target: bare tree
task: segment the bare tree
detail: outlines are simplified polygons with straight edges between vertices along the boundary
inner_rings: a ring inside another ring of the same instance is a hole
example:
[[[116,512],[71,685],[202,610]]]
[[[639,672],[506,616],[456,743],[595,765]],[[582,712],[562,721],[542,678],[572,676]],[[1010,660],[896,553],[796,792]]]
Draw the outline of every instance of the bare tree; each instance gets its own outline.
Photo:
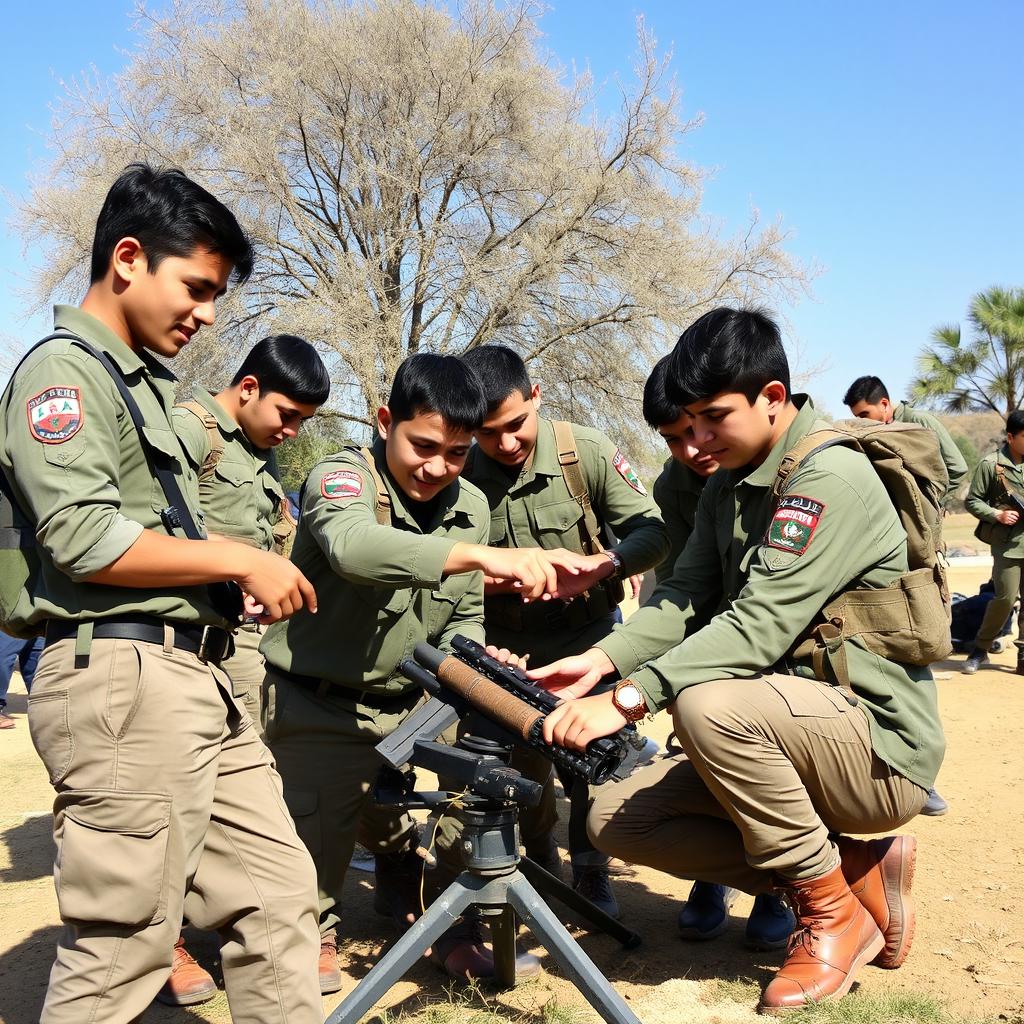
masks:
[[[781,226],[752,223],[735,238],[725,238],[699,210],[704,172],[679,158],[680,139],[699,125],[681,120],[679,90],[641,21],[633,84],[619,87],[617,113],[601,121],[593,81],[586,75],[568,76],[538,49],[538,7],[526,0],[499,9],[493,0],[467,0],[452,14],[431,4],[400,0],[340,4],[326,0],[179,0],[166,16],[139,11],[140,44],[125,70],[108,83],[93,78],[71,86],[58,109],[52,135],[56,159],[20,207],[25,238],[46,248],[38,299],[80,291],[96,213],[113,175],[136,158],[180,166],[234,206],[258,243],[260,258],[254,280],[219,311],[218,328],[188,354],[212,385],[255,337],[276,329],[305,334],[331,354],[337,414],[368,425],[400,360],[417,348],[456,353],[496,340],[520,350],[558,409],[607,423],[634,417],[638,388],[653,360],[687,323],[715,303],[784,297],[804,287],[805,272],[784,253]]]

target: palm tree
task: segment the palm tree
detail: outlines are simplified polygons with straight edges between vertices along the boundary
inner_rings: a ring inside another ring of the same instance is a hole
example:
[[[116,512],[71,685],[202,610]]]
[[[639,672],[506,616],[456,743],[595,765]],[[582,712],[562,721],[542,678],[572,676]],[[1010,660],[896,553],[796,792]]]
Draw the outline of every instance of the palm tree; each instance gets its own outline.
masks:
[[[949,324],[936,327],[932,334],[932,344],[924,348],[918,359],[919,372],[910,389],[914,398],[954,413],[991,410],[1004,417],[1024,402],[1024,289],[992,288],[973,296],[968,313],[968,321],[973,331],[972,338],[964,340],[959,324]]]

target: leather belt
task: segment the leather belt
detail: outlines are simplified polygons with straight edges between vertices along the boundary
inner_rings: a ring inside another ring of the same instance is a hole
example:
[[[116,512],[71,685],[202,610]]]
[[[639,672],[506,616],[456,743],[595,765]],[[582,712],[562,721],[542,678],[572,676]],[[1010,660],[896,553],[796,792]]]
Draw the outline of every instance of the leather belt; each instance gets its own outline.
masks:
[[[299,674],[273,666],[268,666],[268,671],[302,688],[321,696],[328,694],[340,697],[382,710],[393,704],[408,700],[417,691],[413,688],[396,694],[383,694],[352,688],[324,679]]]
[[[218,665],[232,654],[234,646],[231,633],[222,627],[183,624],[166,621],[157,617],[141,615],[92,620],[92,639],[123,639],[162,645],[165,641],[165,628],[170,627],[173,632],[173,648],[195,654],[202,662]],[[52,620],[47,621],[45,631],[45,645],[49,646],[61,640],[76,637],[79,629],[85,622]]]

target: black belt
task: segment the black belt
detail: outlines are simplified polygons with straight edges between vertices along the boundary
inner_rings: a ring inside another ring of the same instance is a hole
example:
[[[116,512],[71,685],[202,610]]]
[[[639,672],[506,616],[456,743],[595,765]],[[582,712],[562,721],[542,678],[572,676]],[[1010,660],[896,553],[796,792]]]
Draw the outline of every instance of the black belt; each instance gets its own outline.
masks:
[[[173,632],[173,647],[197,655],[202,662],[218,665],[233,653],[232,635],[228,630],[215,626],[190,625],[166,621],[154,616],[141,615],[92,620],[91,624],[93,639],[124,639],[163,645],[165,641],[165,628],[170,627]],[[86,623],[48,619],[45,630],[45,645],[49,646],[61,640],[75,637],[80,627]]]
[[[275,666],[268,666],[269,671],[304,689],[312,691],[319,696],[325,692],[329,694],[342,697],[365,705],[383,710],[392,704],[407,700],[416,693],[414,687],[397,694],[384,694],[352,688],[328,680],[295,673]]]

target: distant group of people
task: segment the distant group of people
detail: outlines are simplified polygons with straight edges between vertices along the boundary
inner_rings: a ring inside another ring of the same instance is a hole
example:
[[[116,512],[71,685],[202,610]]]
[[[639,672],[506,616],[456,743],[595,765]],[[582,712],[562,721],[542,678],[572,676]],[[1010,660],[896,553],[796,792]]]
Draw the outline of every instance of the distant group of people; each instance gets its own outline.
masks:
[[[0,464],[8,500],[40,565],[31,588],[4,601],[10,630],[44,637],[28,708],[33,739],[53,783],[61,935],[42,1014],[44,1023],[135,1020],[154,997],[179,1006],[210,999],[217,987],[184,946],[182,922],[219,932],[224,979],[234,1021],[321,1021],[321,994],[339,989],[345,876],[356,841],[375,854],[377,909],[404,929],[460,868],[457,824],[437,829],[438,866],[423,886],[420,828],[405,810],[373,803],[377,743],[401,724],[423,696],[398,670],[419,641],[447,649],[456,633],[480,642],[565,700],[545,720],[545,739],[576,749],[666,708],[681,750],[596,791],[566,777],[571,885],[612,916],[621,912],[608,870],[613,856],[696,881],[678,915],[684,939],[720,935],[738,890],[756,895],[745,938],[758,949],[786,948],[783,964],[760,998],[769,1014],[846,993],[865,965],[900,966],[914,934],[912,837],[850,838],[895,830],[926,808],[945,748],[932,673],[885,641],[895,628],[880,611],[874,636],[827,631],[821,610],[839,596],[898,587],[912,569],[899,513],[868,457],[844,444],[812,447],[822,425],[808,396],[793,394],[778,327],[765,312],[720,307],[700,317],[650,373],[642,412],[671,453],[650,495],[623,451],[598,429],[542,416],[542,395],[517,352],[489,343],[459,358],[419,352],[398,366],[368,446],[350,445],[316,463],[303,484],[297,523],[282,490],[273,452],[329,399],[331,376],[307,340],[281,333],[256,343],[226,388],[179,395],[164,363],[214,320],[216,299],[252,269],[252,246],[228,208],[180,172],[133,165],[114,183],[98,217],[89,288],[80,307],[56,307],[56,334],[25,356],[0,400]],[[543,785],[542,803],[521,815],[525,854],[561,876],[553,766],[537,751],[515,750],[511,766]],[[482,918],[468,914],[432,946],[431,959],[453,978],[489,978],[495,967]],[[890,401],[878,378],[861,378],[846,396],[854,415],[921,424],[937,432],[952,491],[967,468],[937,420]],[[627,582],[653,570],[658,583],[625,625],[616,616]],[[986,471],[1010,491],[1021,463],[1011,446]],[[538,972],[538,959],[520,955],[517,977]],[[1015,536],[997,501],[990,519]],[[997,564],[1021,566],[1010,543]]]

